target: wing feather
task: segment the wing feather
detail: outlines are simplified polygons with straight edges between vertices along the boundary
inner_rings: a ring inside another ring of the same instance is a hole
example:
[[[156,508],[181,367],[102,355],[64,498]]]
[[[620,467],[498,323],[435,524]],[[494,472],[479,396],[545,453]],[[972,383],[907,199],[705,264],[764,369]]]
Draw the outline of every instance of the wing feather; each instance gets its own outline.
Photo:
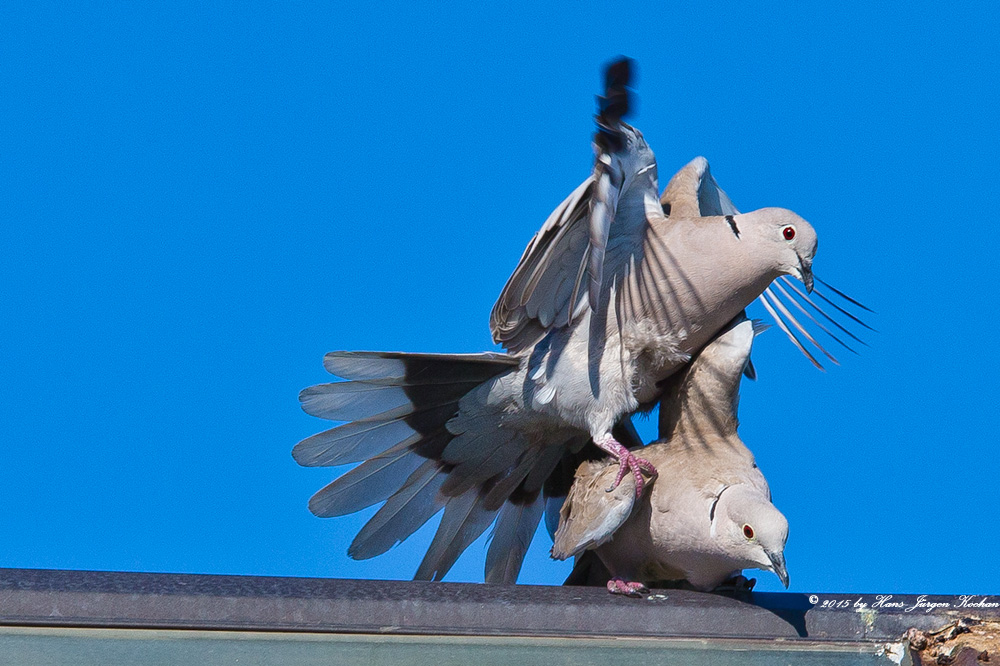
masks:
[[[449,500],[437,531],[414,577],[415,580],[441,580],[447,573],[465,548],[483,534],[496,517],[497,510],[488,510],[483,507],[483,497],[473,490]]]
[[[502,509],[492,534],[485,567],[485,581],[489,583],[510,585],[516,582],[524,557],[529,547],[543,513],[544,499],[539,495],[534,501],[526,505],[507,503]]]
[[[428,460],[409,476],[405,484],[396,492],[389,499],[364,526],[354,539],[348,551],[349,556],[355,559],[367,559],[384,553],[397,543],[402,542],[445,506],[446,499],[438,493],[447,475],[444,468],[438,461]]]
[[[617,472],[617,464],[606,459],[599,461],[581,463],[572,487],[561,508],[559,526],[555,533],[552,557],[563,560],[580,554],[584,551],[598,546],[609,540],[630,515],[635,502],[635,485],[631,475],[627,475],[613,492],[606,492]]]

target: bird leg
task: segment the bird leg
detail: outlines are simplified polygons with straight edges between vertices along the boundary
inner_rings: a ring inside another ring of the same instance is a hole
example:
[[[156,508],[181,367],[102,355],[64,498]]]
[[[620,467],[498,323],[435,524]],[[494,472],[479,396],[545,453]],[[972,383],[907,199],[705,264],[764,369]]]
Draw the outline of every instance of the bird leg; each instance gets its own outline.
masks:
[[[632,597],[637,597],[649,591],[647,587],[642,582],[636,582],[626,581],[619,577],[615,577],[608,581],[607,586],[608,591],[612,594],[619,594]]]
[[[648,461],[635,455],[608,433],[604,437],[594,439],[596,445],[616,458],[620,466],[616,479],[607,492],[613,491],[620,483],[628,471],[631,470],[635,480],[636,497],[641,497],[645,484],[643,473],[655,478],[657,474],[655,467]]]

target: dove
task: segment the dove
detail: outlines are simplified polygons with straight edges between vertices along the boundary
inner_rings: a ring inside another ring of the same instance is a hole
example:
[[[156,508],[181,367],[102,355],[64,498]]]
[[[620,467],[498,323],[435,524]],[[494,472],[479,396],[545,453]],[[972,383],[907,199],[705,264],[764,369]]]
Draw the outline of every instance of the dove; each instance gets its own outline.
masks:
[[[641,493],[644,474],[655,475],[655,467],[616,440],[610,430],[622,417],[659,398],[659,384],[683,366],[706,342],[781,276],[792,275],[813,291],[812,263],[817,249],[817,234],[808,222],[790,210],[772,207],[740,214],[712,178],[706,160],[696,160],[670,182],[661,201],[655,156],[639,131],[621,120],[629,109],[627,87],[631,61],[625,60],[608,67],[606,96],[601,99],[594,171],[551,215],[529,244],[492,310],[490,322],[494,340],[515,356],[528,359],[526,376],[519,386],[534,413],[586,432],[597,446],[617,459],[620,467],[613,486],[631,471],[637,493]],[[581,288],[586,275],[590,278],[589,288]]]
[[[810,286],[817,237],[810,224],[788,209],[768,208],[746,213],[704,215],[706,205],[728,200],[713,184],[706,165],[687,168],[668,185],[670,216],[659,199],[655,157],[639,132],[620,120],[627,110],[626,69],[612,73],[601,108],[594,173],[555,210],[529,245],[491,313],[491,329],[508,353],[448,354],[335,350],[324,357],[325,370],[345,380],[308,387],[300,393],[300,405],[309,415],[345,423],[302,440],[292,449],[295,460],[306,467],[362,463],[317,492],[309,502],[310,511],[321,517],[340,516],[383,503],[350,544],[348,555],[362,560],[383,553],[444,510],[436,533],[414,577],[441,580],[464,549],[495,523],[486,562],[486,582],[515,582],[526,550],[543,514],[553,520],[566,489],[563,472],[574,470],[580,459],[606,451],[619,462],[614,486],[629,473],[637,496],[655,467],[629,450],[638,441],[628,416],[638,409],[652,408],[663,392],[662,382],[683,367],[711,338],[780,276],[792,275]],[[594,303],[583,276],[600,277]],[[592,243],[604,253],[597,267],[590,263]],[[592,226],[593,210],[603,216]]]
[[[637,498],[628,477],[613,493],[605,491],[617,473],[615,460],[607,459],[581,463],[562,509],[551,555],[560,560],[575,556],[580,564],[585,553],[593,551],[610,574],[607,586],[612,593],[633,594],[654,581],[685,580],[699,590],[712,590],[742,570],[752,568],[773,571],[787,588],[788,582],[784,553],[789,523],[772,503],[768,485],[750,452],[737,435],[737,411],[740,379],[749,361],[756,326],[742,315],[703,349],[685,370],[671,378],[661,407],[660,440],[643,448],[643,455],[656,465],[660,475],[648,485],[643,495]]]

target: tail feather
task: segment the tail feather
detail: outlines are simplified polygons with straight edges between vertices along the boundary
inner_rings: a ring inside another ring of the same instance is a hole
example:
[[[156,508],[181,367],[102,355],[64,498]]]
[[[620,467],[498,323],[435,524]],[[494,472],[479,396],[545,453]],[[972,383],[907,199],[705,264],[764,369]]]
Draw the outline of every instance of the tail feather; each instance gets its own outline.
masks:
[[[340,516],[385,501],[354,539],[347,553],[355,560],[379,555],[408,537],[443,508],[442,521],[414,578],[441,580],[464,550],[500,517],[492,536],[485,577],[492,582],[514,582],[545,506],[541,488],[565,452],[567,442],[546,441],[541,447],[518,429],[498,427],[503,416],[503,397],[513,384],[476,396],[467,409],[458,409],[463,398],[480,385],[517,367],[518,359],[502,354],[449,355],[366,352],[332,352],[325,357],[325,368],[348,381],[312,386],[299,394],[303,409],[314,416],[348,422],[303,440],[292,450],[296,460],[307,467],[362,462],[315,494],[308,505],[317,516]]]
[[[518,432],[510,429],[491,427],[485,423],[486,427],[482,428],[469,429],[461,433],[456,433],[443,452],[442,457],[445,462],[456,464],[462,464],[481,461],[490,455],[495,449],[503,446],[518,436]]]
[[[542,450],[538,461],[526,477],[522,487],[524,492],[529,493],[535,493],[540,491],[549,477],[565,454],[565,447],[563,443],[558,444],[560,445],[549,446]]]
[[[302,466],[332,466],[364,461],[382,453],[395,442],[411,444],[422,438],[402,420],[398,419],[393,421],[383,422],[353,422],[312,436],[299,442],[293,449],[292,453],[295,460]]]
[[[411,414],[418,410],[442,406],[456,402],[469,391],[479,385],[481,381],[473,381],[420,387],[419,403],[403,386],[383,385],[352,381],[316,385],[305,389],[300,394],[301,408],[311,415],[330,420],[345,421],[375,420],[384,421]]]
[[[516,582],[524,558],[538,525],[544,510],[544,499],[540,496],[528,505],[508,503],[504,505],[493,531],[486,561],[485,582],[508,585]]]
[[[470,491],[448,501],[439,527],[414,577],[415,580],[442,580],[462,552],[486,530],[496,517],[497,510],[489,511],[483,507],[482,497],[476,492]]]
[[[529,449],[522,456],[511,473],[499,479],[484,496],[484,506],[489,509],[500,509],[506,501],[525,479],[538,460],[539,454],[539,449]]]
[[[302,466],[332,466],[363,461],[381,453],[396,443],[407,441],[415,442],[420,439],[419,432],[426,432],[440,427],[457,411],[458,403],[453,401],[440,406],[431,407],[386,421],[368,420],[351,422],[312,436],[301,441],[293,449],[293,457]]]
[[[347,554],[354,559],[367,559],[383,553],[408,537],[445,506],[446,500],[439,492],[441,485],[447,477],[446,468],[436,461],[428,460],[410,476],[404,484],[378,511],[365,525],[352,542]]]
[[[324,360],[324,366],[331,374],[350,380],[376,384],[384,384],[402,386],[421,386],[462,382],[480,383],[497,374],[498,366],[516,367],[519,361],[507,355],[489,352],[478,354],[426,354],[395,352],[352,352],[338,351],[328,353]]]
[[[337,479],[319,491],[310,499],[309,508],[316,515],[322,517],[330,517],[343,515],[354,512],[388,499],[420,465],[423,459],[412,451],[408,442],[403,442],[358,466]]]
[[[461,460],[442,489],[445,494],[451,496],[459,495],[510,469],[524,448],[511,445],[517,437],[517,433],[498,429],[481,433],[464,433],[452,440],[444,451],[443,458],[446,462]],[[462,440],[469,440],[475,448],[469,450],[467,455],[461,458],[450,458],[450,448]]]

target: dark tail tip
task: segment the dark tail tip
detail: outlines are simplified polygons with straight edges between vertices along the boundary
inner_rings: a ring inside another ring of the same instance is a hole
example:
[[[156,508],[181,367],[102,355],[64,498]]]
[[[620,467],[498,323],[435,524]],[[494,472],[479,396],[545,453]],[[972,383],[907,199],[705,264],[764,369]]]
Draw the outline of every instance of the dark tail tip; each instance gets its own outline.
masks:
[[[604,96],[597,96],[598,114],[595,119],[599,128],[594,141],[605,151],[615,151],[621,147],[621,139],[616,127],[621,119],[629,113],[631,103],[629,89],[635,67],[635,60],[622,56],[610,63],[605,70]]]
[[[602,117],[615,121],[629,114],[629,97],[628,90],[630,86],[633,72],[635,65],[633,59],[626,57],[622,57],[609,64],[605,70],[605,95],[599,99],[599,110]]]

